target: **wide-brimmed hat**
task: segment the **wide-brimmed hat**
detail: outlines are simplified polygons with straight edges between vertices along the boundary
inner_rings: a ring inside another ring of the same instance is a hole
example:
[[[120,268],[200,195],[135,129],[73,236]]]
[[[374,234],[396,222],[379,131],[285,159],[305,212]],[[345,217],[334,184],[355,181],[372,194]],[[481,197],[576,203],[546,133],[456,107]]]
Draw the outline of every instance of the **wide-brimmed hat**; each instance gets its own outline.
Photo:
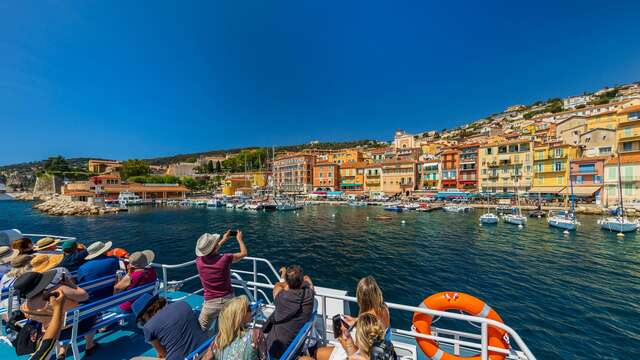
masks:
[[[29,264],[33,258],[33,256],[31,255],[18,255],[11,260],[11,267],[14,268],[21,268]]]
[[[87,250],[88,254],[85,258],[86,260],[90,260],[95,258],[105,253],[109,250],[111,249],[112,245],[113,245],[111,241],[104,243],[100,241],[97,241],[88,246],[86,250]]]
[[[147,293],[143,293],[137,300],[132,303],[131,309],[135,316],[136,322],[139,321],[140,317],[158,297],[158,295],[152,295]]]
[[[141,251],[132,253],[129,257],[129,264],[136,268],[144,268],[150,265],[150,263],[154,261],[155,256],[154,252],[150,250]]]
[[[195,252],[197,256],[205,256],[210,254],[215,248],[218,244],[221,238],[220,234],[216,234],[204,233],[197,241]]]
[[[19,253],[19,251],[11,248],[12,247],[6,246],[0,246],[0,264],[6,264],[11,262]]]
[[[38,295],[48,286],[58,273],[56,270],[51,270],[44,273],[32,272],[34,271],[27,272],[19,276],[14,283],[13,287],[23,296],[30,299]]]
[[[41,273],[45,272],[58,266],[64,257],[64,254],[36,254],[31,260],[31,264],[33,271]]]
[[[36,242],[36,244],[34,248],[35,251],[40,251],[50,247],[56,245],[60,242],[60,240],[55,238],[49,237],[44,237]]]

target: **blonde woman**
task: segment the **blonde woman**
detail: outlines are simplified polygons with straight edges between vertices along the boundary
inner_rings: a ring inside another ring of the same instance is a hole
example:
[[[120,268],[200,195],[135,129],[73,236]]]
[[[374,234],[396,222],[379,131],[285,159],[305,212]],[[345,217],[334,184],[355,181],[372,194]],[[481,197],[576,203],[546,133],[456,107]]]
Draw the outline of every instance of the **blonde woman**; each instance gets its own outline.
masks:
[[[257,348],[259,337],[259,332],[255,329],[249,329],[245,326],[252,320],[252,314],[249,302],[247,296],[239,296],[228,302],[220,313],[218,319],[218,332],[212,344],[204,355],[203,360],[254,360],[258,359],[258,352]]]
[[[346,327],[342,327],[342,334],[338,339],[342,347],[335,348],[327,347],[319,348],[316,354],[315,360],[337,359],[344,360],[369,360],[370,356],[369,351],[374,343],[380,343],[384,341],[386,329],[383,323],[374,315],[370,313],[366,313],[359,316],[356,321],[354,329],[356,329],[355,334],[348,332]],[[299,359],[301,360],[312,360],[314,359],[306,356]],[[336,349],[345,349],[337,352]]]

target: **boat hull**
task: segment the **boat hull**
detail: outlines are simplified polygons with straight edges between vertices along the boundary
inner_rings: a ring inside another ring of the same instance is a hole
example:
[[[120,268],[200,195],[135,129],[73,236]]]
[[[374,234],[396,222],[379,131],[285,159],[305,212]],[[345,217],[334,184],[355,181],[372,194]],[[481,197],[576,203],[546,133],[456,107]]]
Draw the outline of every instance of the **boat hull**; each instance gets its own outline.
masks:
[[[553,218],[549,218],[548,221],[549,226],[563,229],[572,231],[577,229],[577,223],[569,220],[557,219]]]
[[[498,222],[498,218],[496,217],[480,217],[480,222],[483,224],[497,224]]]
[[[525,225],[526,223],[526,217],[518,217],[510,216],[506,216],[503,218],[506,223],[507,223],[515,225]]]
[[[621,221],[616,219],[607,219],[603,220],[599,220],[598,222],[603,230],[614,232],[632,232],[638,230],[638,223],[634,222],[625,221]]]

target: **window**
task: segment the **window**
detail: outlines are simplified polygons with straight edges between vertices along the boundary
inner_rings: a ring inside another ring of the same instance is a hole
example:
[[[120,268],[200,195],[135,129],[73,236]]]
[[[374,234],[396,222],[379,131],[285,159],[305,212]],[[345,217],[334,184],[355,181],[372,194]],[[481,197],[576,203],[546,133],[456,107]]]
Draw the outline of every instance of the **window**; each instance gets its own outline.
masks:
[[[612,147],[602,147],[599,149],[599,153],[602,154],[610,154],[612,149],[610,148]]]
[[[623,195],[628,196],[632,195],[633,191],[632,184],[630,183],[624,183],[623,186]]]
[[[486,150],[486,154],[489,155],[493,154],[492,153],[492,148],[487,148]]]
[[[563,149],[561,148],[558,148],[554,149],[554,156],[557,157],[562,157],[563,155]]]
[[[535,159],[538,160],[543,160],[544,158],[544,151],[536,151],[535,154]]]
[[[602,176],[594,176],[593,179],[593,183],[598,184],[602,183],[603,181]]]
[[[633,146],[632,142],[624,142],[623,145],[623,151],[632,151],[633,147]]]
[[[623,136],[628,137],[632,135],[632,129],[630,128],[624,128],[623,132]]]
[[[638,110],[637,112],[633,112],[629,113],[628,118],[630,120],[636,120],[640,119],[640,113]]]
[[[544,171],[544,164],[535,164],[535,171],[536,173],[540,173]]]
[[[579,166],[578,173],[583,174],[589,174],[594,173],[596,172],[595,165],[596,164],[580,164]]]
[[[528,151],[529,149],[529,144],[527,143],[523,143],[525,144],[520,144],[519,151],[524,152],[524,151]]]
[[[617,180],[617,168],[615,167],[609,167],[608,170],[608,174],[607,174],[609,179],[612,180]]]
[[[507,147],[505,146],[501,146],[499,147],[498,148],[498,153],[506,153],[507,151]]]
[[[562,185],[563,183],[563,177],[561,176],[557,176],[556,179],[556,184],[558,185]]]
[[[584,181],[583,176],[576,176],[575,179],[575,183],[578,184],[583,184]]]

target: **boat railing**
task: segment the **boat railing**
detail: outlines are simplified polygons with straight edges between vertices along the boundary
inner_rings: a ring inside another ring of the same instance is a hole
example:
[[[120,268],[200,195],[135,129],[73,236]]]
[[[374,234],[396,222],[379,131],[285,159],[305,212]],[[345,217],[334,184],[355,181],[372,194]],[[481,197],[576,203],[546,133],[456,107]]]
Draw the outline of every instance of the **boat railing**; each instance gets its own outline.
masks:
[[[55,235],[47,234],[36,234],[28,233],[24,233],[21,235],[28,237],[51,237],[56,239],[65,240],[77,240],[77,238],[75,237],[71,237]]]
[[[433,327],[430,334],[420,334],[412,327],[408,329],[392,329],[392,335],[410,340],[418,338],[430,340],[449,345],[453,351],[454,355],[460,355],[462,349],[479,354],[482,360],[489,360],[489,352],[501,353],[512,359],[535,360],[535,357],[518,333],[510,327],[500,322],[486,318],[475,316],[387,302],[387,306],[392,310],[407,312],[411,314],[420,313],[428,315],[434,318],[444,318],[469,323],[480,329],[480,334],[455,330]],[[254,257],[247,257],[237,264],[251,264],[252,271],[232,268],[232,286],[243,290],[255,300],[262,298],[268,304],[272,304],[272,298],[266,294],[273,287],[279,276],[274,266],[267,259]],[[329,340],[328,333],[332,331],[327,329],[327,322],[331,320],[332,314],[327,314],[327,307],[328,301],[358,304],[355,297],[333,293],[320,288],[316,288],[316,296],[320,304],[318,314],[319,319],[324,326],[320,326],[320,335],[325,343]],[[162,288],[165,292],[174,290],[186,283],[198,279],[197,274],[181,280],[173,281],[168,280],[168,270],[187,268],[195,265],[195,260],[183,263],[171,265],[163,264],[151,264],[162,270]],[[512,339],[507,350],[489,345],[489,327],[501,329]],[[203,288],[186,294],[185,298],[203,292]],[[266,267],[266,273],[258,271],[259,266]],[[512,348],[515,342],[517,349]]]

